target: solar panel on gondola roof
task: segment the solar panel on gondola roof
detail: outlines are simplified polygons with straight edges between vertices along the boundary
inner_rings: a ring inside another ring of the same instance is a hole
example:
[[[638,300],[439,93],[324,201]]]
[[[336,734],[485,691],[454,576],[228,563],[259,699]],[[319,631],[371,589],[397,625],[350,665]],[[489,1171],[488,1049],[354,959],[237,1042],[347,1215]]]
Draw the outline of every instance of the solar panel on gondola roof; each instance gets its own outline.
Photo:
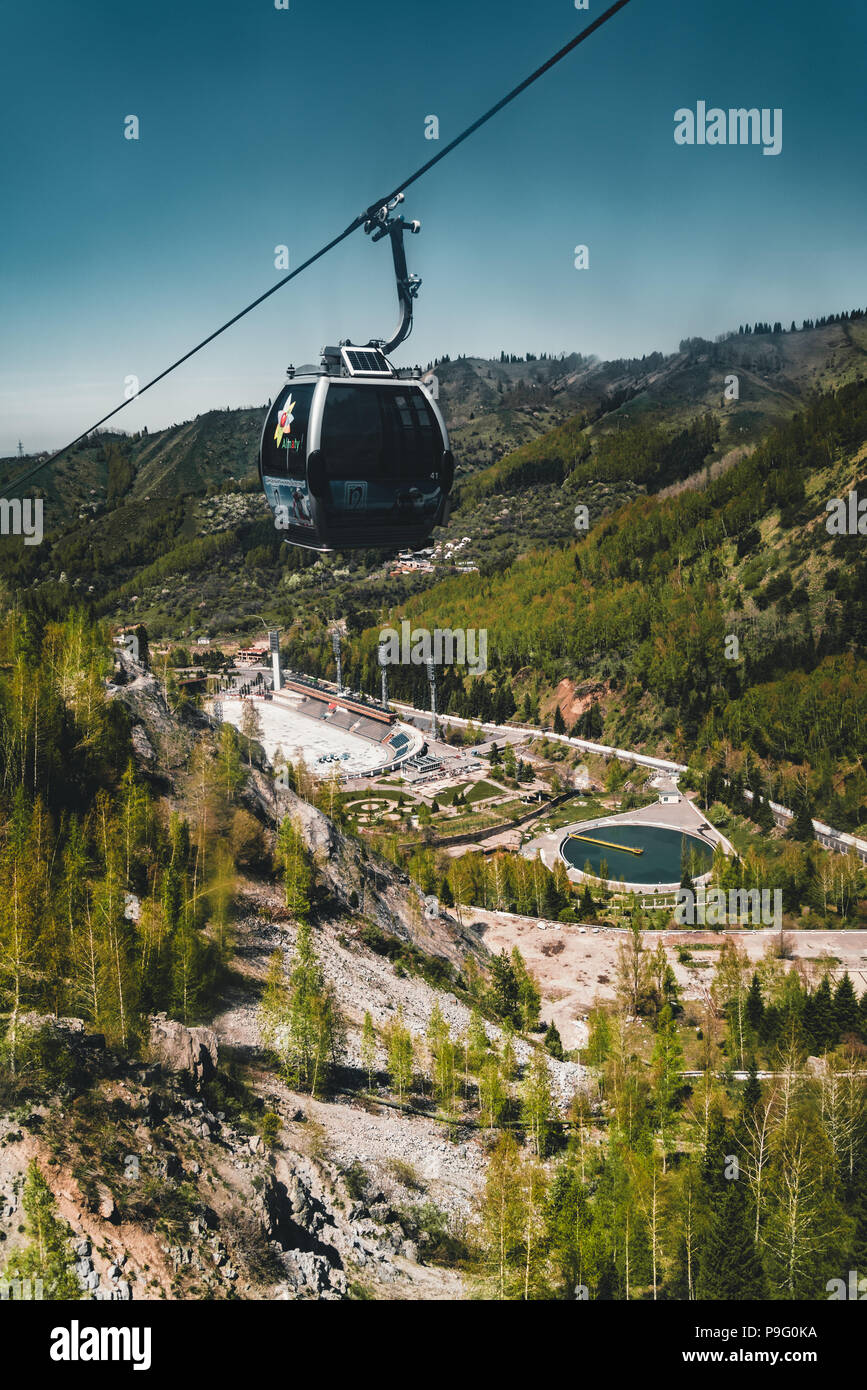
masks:
[[[381,352],[375,350],[344,347],[342,351],[342,355],[351,373],[368,374],[374,374],[386,376],[392,376],[393,372],[387,360]]]

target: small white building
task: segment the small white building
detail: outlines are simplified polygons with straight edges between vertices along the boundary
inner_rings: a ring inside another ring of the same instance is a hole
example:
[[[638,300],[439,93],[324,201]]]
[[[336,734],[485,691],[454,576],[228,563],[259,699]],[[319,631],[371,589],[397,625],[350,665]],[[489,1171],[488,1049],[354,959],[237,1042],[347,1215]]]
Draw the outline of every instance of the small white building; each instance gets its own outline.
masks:
[[[660,804],[678,804],[682,799],[682,795],[674,781],[667,779],[661,779],[656,783],[656,787],[658,795],[658,800]]]

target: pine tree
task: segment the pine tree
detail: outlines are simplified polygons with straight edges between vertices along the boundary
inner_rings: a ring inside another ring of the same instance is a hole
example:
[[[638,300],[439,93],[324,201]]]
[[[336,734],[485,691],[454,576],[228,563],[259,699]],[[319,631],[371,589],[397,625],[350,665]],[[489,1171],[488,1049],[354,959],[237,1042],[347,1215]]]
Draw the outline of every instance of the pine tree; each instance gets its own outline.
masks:
[[[487,1127],[492,1128],[497,1125],[505,1109],[508,1099],[508,1094],[503,1075],[501,1060],[496,1051],[492,1049],[484,1058],[479,1069],[479,1105],[482,1118]]]
[[[741,1099],[741,1112],[743,1116],[751,1116],[762,1102],[763,1096],[762,1087],[758,1077],[755,1061],[751,1061],[749,1069],[748,1078],[745,1084]]]
[[[288,1006],[288,991],[283,952],[277,949],[271,954],[260,1005],[260,1012],[263,1040],[266,1046],[280,1056],[285,1050],[287,1029],[286,1017]]]
[[[402,1004],[393,1019],[389,1023],[386,1030],[386,1042],[388,1058],[388,1067],[392,1086],[401,1104],[412,1086],[414,1057],[414,1047],[412,1035],[406,1027],[404,1021]]]
[[[632,918],[626,936],[622,937],[617,947],[616,972],[618,996],[629,1014],[637,1015],[646,990],[649,976],[649,964],[644,946],[641,922],[637,916]]]
[[[561,1061],[564,1060],[564,1051],[561,1037],[553,1020],[548,1026],[547,1030],[544,1036],[544,1045],[547,1052],[556,1059]]]
[[[665,1004],[660,1012],[651,1063],[654,1077],[657,1127],[661,1138],[663,1167],[664,1172],[669,1133],[675,1108],[675,1101],[681,1082],[680,1073],[684,1066],[684,1055],[680,1042],[678,1030],[669,1005]]]
[[[226,800],[231,803],[244,778],[238,734],[234,726],[225,722],[220,726],[219,743],[219,760],[220,776]],[[278,761],[275,754],[275,767],[283,766],[284,760]]]
[[[709,1225],[701,1247],[696,1285],[696,1298],[700,1300],[742,1301],[767,1298],[767,1285],[750,1226],[749,1215],[739,1182],[731,1180],[714,1204]]]
[[[42,913],[40,909],[38,879],[32,858],[31,815],[23,788],[19,786],[16,790],[6,833],[6,842],[0,860],[3,888],[0,898],[0,991],[10,1015],[8,1029],[10,1065],[14,1075],[17,1064],[18,1018],[27,1001],[28,985],[37,966],[42,944]]]
[[[525,1207],[522,1191],[520,1154],[514,1138],[508,1134],[503,1134],[494,1148],[486,1171],[485,1182],[479,1209],[479,1240],[482,1270],[493,1298],[504,1300],[520,1297],[522,1286],[522,1238],[525,1221]]]
[[[522,1273],[521,1298],[525,1301],[532,1299],[543,1298],[547,1295],[546,1272],[548,1249],[546,1239],[545,1215],[547,1191],[547,1177],[543,1165],[532,1157],[522,1155],[520,1170],[522,1206]]]
[[[750,987],[747,993],[744,1009],[747,1025],[755,1036],[759,1034],[764,1014],[764,1003],[758,974],[754,972]]]
[[[429,1022],[427,1033],[427,1039],[435,1095],[440,1105],[445,1108],[451,1108],[454,1100],[455,1084],[455,1046],[451,1039],[449,1026],[442,1014],[438,1002],[435,1001]]]
[[[577,1285],[585,1285],[594,1298],[601,1270],[601,1243],[593,1219],[593,1214],[580,1173],[571,1159],[558,1164],[548,1189],[545,1214],[546,1241],[555,1273],[555,1292],[565,1299],[572,1299]]]
[[[670,1240],[673,1247],[673,1262],[666,1288],[666,1297],[680,1301],[692,1301],[695,1297],[695,1283],[698,1267],[702,1210],[702,1195],[699,1168],[694,1156],[684,1158],[673,1177],[670,1193]]]
[[[611,1027],[607,1011],[600,1005],[591,1010],[589,1018],[589,1033],[587,1046],[583,1051],[582,1057],[585,1064],[592,1066],[600,1066],[607,1060],[611,1045]]]
[[[521,1090],[521,1107],[522,1119],[530,1134],[535,1154],[541,1159],[545,1155],[553,1105],[549,1068],[545,1054],[535,1050],[526,1071]]]
[[[500,1059],[503,1077],[508,1083],[517,1075],[517,1058],[514,1044],[515,1036],[514,1025],[507,1019],[503,1024],[500,1054]]]
[[[69,1229],[57,1218],[55,1198],[35,1159],[29,1163],[22,1199],[28,1243],[24,1248],[13,1253],[3,1272],[2,1282],[41,1280],[43,1289],[34,1296],[54,1301],[76,1300],[81,1297],[81,1291],[74,1269],[75,1258],[69,1242]]]
[[[471,1071],[477,1075],[489,1050],[489,1043],[483,1020],[477,1008],[473,1007],[467,1031],[468,1059],[468,1064]]]
[[[512,963],[503,949],[491,960],[491,980],[488,993],[491,1008],[502,1019],[511,1019],[517,1022],[520,1018],[520,1002],[519,983]]]
[[[767,799],[764,797],[755,797],[753,804],[753,813],[752,818],[761,829],[767,833],[773,830],[776,824],[773,814]]]
[[[190,1022],[206,984],[207,945],[195,924],[192,904],[186,903],[182,911],[180,923],[171,940],[171,989],[172,1007],[185,1024]]]
[[[845,972],[838,985],[834,998],[834,1016],[837,1037],[843,1039],[852,1035],[857,1036],[860,1030],[860,1021],[858,1001],[848,972]]]
[[[240,724],[240,730],[242,734],[248,741],[248,767],[252,766],[252,743],[262,739],[262,730],[261,717],[252,700],[244,700],[243,705]]]
[[[813,842],[814,837],[812,808],[806,793],[802,792],[797,799],[793,819],[787,832],[788,838],[807,843]]]
[[[289,1084],[310,1092],[314,1097],[328,1085],[333,1068],[341,1054],[344,1041],[344,1021],[333,990],[325,979],[322,967],[315,950],[310,925],[303,922],[299,925],[295,949],[286,980],[280,954],[276,952],[272,958],[262,1002],[263,1034],[267,1043],[277,1054],[284,1076]]]
[[[304,840],[300,828],[287,815],[280,825],[277,838],[277,858],[283,869],[287,909],[299,922],[306,922],[309,916],[312,873]]]
[[[837,1040],[837,1032],[834,1005],[828,976],[825,975],[816,990],[808,997],[805,1018],[805,1025],[810,1033],[817,1052],[822,1053]]]
[[[528,969],[517,946],[512,951],[510,960],[518,988],[519,1010],[519,1022],[525,1031],[532,1031],[538,1022],[541,1003],[541,993],[537,980]]]
[[[122,884],[122,872],[117,853],[109,848],[110,832],[107,827],[101,849],[106,870],[94,889],[92,907],[100,985],[99,992],[99,1015],[93,1020],[110,1036],[118,1039],[125,1046],[132,1030],[138,1003],[138,979],[133,967],[133,931],[124,911],[125,900]]]

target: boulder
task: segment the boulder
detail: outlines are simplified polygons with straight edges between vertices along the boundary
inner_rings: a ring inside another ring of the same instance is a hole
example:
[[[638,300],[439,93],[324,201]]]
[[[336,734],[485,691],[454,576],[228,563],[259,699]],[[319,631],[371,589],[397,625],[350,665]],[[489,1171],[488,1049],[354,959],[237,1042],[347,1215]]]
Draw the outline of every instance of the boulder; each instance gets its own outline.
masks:
[[[62,1044],[72,1053],[76,1055],[105,1051],[105,1036],[100,1033],[88,1033],[85,1021],[75,1017],[59,1017],[32,1012],[19,1015],[19,1027],[36,1032],[43,1032]]]
[[[325,1257],[309,1252],[295,1250],[284,1252],[282,1260],[292,1283],[296,1289],[307,1288],[318,1294],[330,1288],[332,1272],[330,1264]]]
[[[142,725],[133,724],[130,735],[133,748],[138,758],[143,762],[152,763],[155,758],[155,752]]]
[[[828,1071],[828,1063],[826,1057],[810,1056],[806,1060],[805,1069],[808,1075],[816,1077],[821,1077],[827,1075]]]
[[[215,1073],[218,1061],[218,1047],[216,1035],[212,1029],[200,1027],[189,1028],[175,1020],[168,1019],[165,1014],[159,1014],[150,1018],[150,1048],[154,1059],[164,1070],[175,1073],[189,1073],[199,1085],[209,1080]]]
[[[118,1210],[113,1196],[109,1190],[104,1187],[100,1187],[98,1195],[98,1201],[97,1210],[100,1217],[106,1221],[115,1222],[118,1218]]]

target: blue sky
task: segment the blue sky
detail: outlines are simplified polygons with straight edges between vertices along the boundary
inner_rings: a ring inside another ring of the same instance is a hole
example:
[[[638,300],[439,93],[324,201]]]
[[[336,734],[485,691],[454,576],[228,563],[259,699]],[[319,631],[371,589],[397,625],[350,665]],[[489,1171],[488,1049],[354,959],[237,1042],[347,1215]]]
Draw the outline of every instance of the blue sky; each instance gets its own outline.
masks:
[[[61,446],[122,398],[128,374],[145,381],[275,281],[274,246],[287,243],[294,266],[423,161],[605,8],[601,0],[578,12],[570,0],[441,0],[431,6],[393,0],[291,0],[288,12],[265,0],[151,0],[141,6],[43,0],[6,11],[0,89],[0,173],[5,197],[0,229],[0,454]],[[575,350],[607,357],[673,349],[684,335],[713,336],[748,319],[800,319],[867,303],[867,131],[858,74],[867,35],[867,13],[850,1],[736,0],[720,5],[636,0],[410,191],[406,211],[423,222],[422,235],[408,240],[410,267],[424,278],[413,339],[395,356],[403,364],[442,354]],[[288,363],[313,360],[325,341],[387,335],[396,313],[388,243],[373,245],[360,232],[118,417],[124,428],[161,427],[213,407],[261,404],[274,393]],[[758,147],[678,147],[673,140],[674,111],[702,99],[710,105],[783,108],[783,152],[767,158]],[[441,144],[423,138],[428,114],[439,116]],[[574,270],[573,247],[590,247],[590,270]],[[139,116],[140,140],[123,139],[124,117]]]

